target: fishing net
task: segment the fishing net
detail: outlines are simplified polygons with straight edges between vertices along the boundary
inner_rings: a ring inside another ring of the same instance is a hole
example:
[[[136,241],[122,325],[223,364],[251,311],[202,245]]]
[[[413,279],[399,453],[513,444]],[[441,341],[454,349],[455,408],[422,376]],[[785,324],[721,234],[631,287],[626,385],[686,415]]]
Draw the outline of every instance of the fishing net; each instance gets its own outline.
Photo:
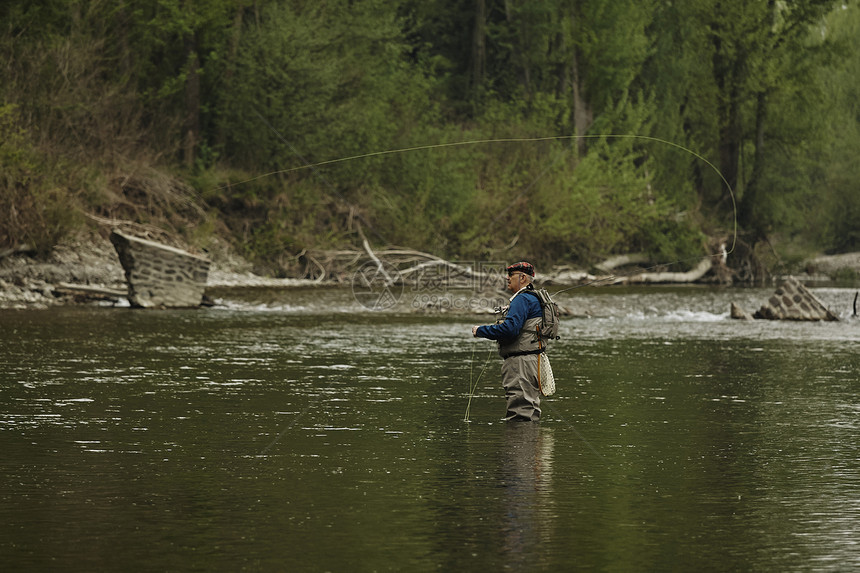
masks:
[[[555,382],[549,359],[546,352],[539,354],[538,371],[538,380],[541,393],[545,396],[549,396],[555,393],[556,389]]]

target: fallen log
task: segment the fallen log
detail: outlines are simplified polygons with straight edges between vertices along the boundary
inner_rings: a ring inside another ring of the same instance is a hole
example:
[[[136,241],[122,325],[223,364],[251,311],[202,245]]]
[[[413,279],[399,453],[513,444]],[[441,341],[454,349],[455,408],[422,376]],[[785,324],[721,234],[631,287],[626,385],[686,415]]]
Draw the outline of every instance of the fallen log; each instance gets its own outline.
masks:
[[[620,267],[633,264],[642,264],[650,262],[650,258],[647,254],[641,253],[630,253],[609,258],[595,266],[596,269],[604,272],[608,272]]]
[[[128,297],[128,293],[127,289],[116,289],[105,287],[60,282],[50,291],[57,297],[70,296],[79,301],[90,300],[106,300],[115,302]]]
[[[120,297],[126,297],[128,293],[127,289],[117,289],[106,287],[68,283],[64,282],[57,283],[56,290],[73,291],[83,293]]]
[[[675,283],[689,283],[697,281],[713,268],[713,263],[710,257],[706,257],[701,260],[696,267],[686,272],[664,272],[642,273],[625,277],[620,277],[615,280],[614,284]]]

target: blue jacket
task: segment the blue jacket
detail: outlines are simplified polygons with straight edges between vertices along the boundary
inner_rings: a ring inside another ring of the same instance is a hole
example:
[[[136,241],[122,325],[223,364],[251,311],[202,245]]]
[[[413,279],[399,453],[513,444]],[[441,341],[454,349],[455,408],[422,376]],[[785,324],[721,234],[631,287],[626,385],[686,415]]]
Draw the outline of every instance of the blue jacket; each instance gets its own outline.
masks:
[[[476,336],[494,340],[503,340],[515,338],[520,332],[526,320],[541,317],[542,313],[539,300],[533,290],[528,289],[515,296],[511,302],[504,322],[499,324],[480,326],[476,332]]]

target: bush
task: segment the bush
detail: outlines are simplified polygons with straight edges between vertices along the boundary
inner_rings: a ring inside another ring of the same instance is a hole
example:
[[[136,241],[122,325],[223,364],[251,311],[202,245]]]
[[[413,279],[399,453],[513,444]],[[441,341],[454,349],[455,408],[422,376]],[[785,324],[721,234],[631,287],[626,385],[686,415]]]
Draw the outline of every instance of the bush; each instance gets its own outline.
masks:
[[[0,108],[0,248],[26,247],[40,255],[45,255],[76,225],[77,217],[76,212],[72,207],[74,202],[67,190],[53,183],[51,175],[52,169],[29,142],[26,131],[21,127],[16,106],[3,104]]]

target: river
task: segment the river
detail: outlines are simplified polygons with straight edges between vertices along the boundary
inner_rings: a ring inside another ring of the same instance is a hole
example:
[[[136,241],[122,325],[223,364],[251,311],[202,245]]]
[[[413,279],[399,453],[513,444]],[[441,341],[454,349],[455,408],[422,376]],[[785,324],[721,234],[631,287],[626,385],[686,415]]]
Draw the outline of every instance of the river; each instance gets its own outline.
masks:
[[[845,320],[833,324],[731,320],[727,314],[732,301],[754,312],[774,289],[627,287],[574,289],[558,297],[574,314],[562,322],[561,338],[550,350],[559,393],[545,400],[541,423],[507,424],[492,343],[470,337],[470,325],[491,319],[452,313],[412,314],[415,296],[384,312],[368,311],[347,288],[215,292],[215,307],[195,310],[146,311],[123,308],[77,307],[0,312],[0,501],[0,556],[5,570],[442,571],[476,570],[737,571],[841,571],[860,568],[860,351],[860,320],[850,317],[855,288],[817,288],[813,292]]]

